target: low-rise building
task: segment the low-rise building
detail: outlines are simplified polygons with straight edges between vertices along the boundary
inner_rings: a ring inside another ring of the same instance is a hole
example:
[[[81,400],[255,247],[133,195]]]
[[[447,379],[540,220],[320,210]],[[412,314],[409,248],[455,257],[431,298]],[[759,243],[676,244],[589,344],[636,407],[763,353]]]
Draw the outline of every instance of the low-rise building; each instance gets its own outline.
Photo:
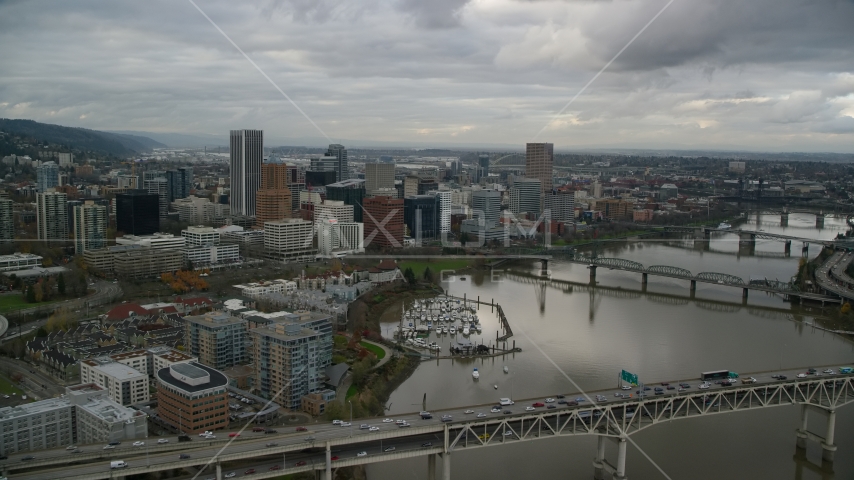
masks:
[[[163,273],[179,271],[183,266],[183,255],[180,250],[144,248],[122,251],[116,254],[114,258],[114,270],[117,276],[128,279],[156,277]]]
[[[41,266],[43,257],[34,254],[26,253],[16,253],[8,255],[0,255],[0,272],[21,270]]]
[[[297,282],[281,279],[277,279],[271,281],[234,285],[235,288],[239,289],[242,296],[256,299],[273,293],[277,293],[285,295],[295,292],[297,288]]]
[[[155,373],[158,384],[158,416],[183,433],[195,433],[228,427],[228,412],[227,377],[219,371],[196,362],[174,364]]]

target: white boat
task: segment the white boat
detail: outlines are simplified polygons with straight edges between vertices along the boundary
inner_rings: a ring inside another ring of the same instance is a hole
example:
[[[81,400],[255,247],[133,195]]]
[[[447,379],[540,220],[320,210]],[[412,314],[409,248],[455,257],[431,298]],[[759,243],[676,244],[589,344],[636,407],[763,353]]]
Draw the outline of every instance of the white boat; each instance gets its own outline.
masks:
[[[480,375],[477,368],[474,368],[473,372],[472,373],[472,377],[475,379],[479,379]]]
[[[496,389],[498,389],[498,385],[496,383],[494,386],[494,389],[498,390]]]
[[[455,335],[456,333],[456,329],[454,325],[451,325],[450,328],[450,332],[448,332],[452,335]]]
[[[504,373],[509,373],[509,367],[505,366],[503,368]]]
[[[723,222],[719,224],[717,228],[720,229],[730,229],[731,227],[731,225],[725,222]]]
[[[470,334],[470,330],[468,326],[465,326],[463,329],[462,334],[466,336],[468,336]]]

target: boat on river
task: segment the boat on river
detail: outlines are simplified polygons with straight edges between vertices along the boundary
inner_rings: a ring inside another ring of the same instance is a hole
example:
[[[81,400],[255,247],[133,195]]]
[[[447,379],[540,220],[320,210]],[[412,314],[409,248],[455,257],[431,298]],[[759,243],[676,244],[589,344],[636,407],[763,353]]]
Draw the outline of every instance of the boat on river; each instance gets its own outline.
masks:
[[[473,373],[472,371],[472,376],[475,380],[479,379],[480,375],[478,369],[479,368],[474,368]]]

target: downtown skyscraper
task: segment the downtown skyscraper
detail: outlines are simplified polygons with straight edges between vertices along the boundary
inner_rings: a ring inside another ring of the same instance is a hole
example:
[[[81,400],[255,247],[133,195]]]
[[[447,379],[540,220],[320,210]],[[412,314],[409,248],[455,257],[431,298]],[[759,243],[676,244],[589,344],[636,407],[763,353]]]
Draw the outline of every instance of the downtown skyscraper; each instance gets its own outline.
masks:
[[[552,143],[527,143],[526,148],[526,166],[525,177],[541,180],[541,191],[547,192],[552,190],[553,182],[554,147]]]
[[[256,194],[261,184],[261,166],[263,158],[263,130],[231,130],[230,135],[230,207],[232,215],[254,216],[256,211]]]

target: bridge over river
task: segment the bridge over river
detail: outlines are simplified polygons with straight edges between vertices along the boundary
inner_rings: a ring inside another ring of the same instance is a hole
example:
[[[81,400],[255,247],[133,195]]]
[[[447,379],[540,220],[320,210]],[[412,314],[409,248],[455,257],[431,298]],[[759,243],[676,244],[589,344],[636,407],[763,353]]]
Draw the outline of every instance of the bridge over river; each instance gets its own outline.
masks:
[[[823,463],[833,464],[835,450],[836,409],[854,402],[854,374],[805,375],[800,370],[754,373],[755,383],[740,383],[730,386],[714,385],[700,390],[696,380],[686,380],[690,387],[677,389],[678,380],[669,381],[675,387],[642,396],[615,388],[591,392],[566,393],[564,403],[532,398],[492,411],[492,405],[476,405],[435,412],[431,419],[422,419],[418,413],[398,415],[385,420],[378,418],[358,420],[379,429],[374,431],[356,426],[312,425],[307,432],[266,435],[244,430],[238,438],[214,441],[194,438],[190,442],[138,447],[123,445],[107,451],[99,445],[80,446],[80,453],[73,455],[63,449],[15,454],[0,462],[3,475],[13,474],[15,480],[83,480],[112,478],[118,472],[109,468],[111,460],[123,460],[129,464],[119,475],[137,475],[184,468],[199,471],[207,477],[206,468],[220,480],[232,469],[248,470],[241,478],[254,479],[269,478],[301,472],[311,472],[330,480],[336,468],[424,456],[427,460],[429,480],[437,479],[437,460],[441,458],[443,480],[451,480],[451,458],[464,451],[565,436],[595,436],[598,440],[597,455],[593,463],[594,478],[603,479],[607,471],[616,479],[626,479],[626,450],[629,437],[643,430],[666,422],[781,406],[800,405],[801,426],[796,433],[796,451],[803,453],[809,439],[821,444]],[[811,409],[826,413],[826,432],[823,437],[809,430],[808,413]],[[605,447],[608,440],[617,443],[617,457],[613,464],[605,458]],[[395,420],[407,421],[407,427],[396,427]],[[32,460],[22,461],[24,455],[34,455]],[[179,452],[190,457],[179,458]]]

